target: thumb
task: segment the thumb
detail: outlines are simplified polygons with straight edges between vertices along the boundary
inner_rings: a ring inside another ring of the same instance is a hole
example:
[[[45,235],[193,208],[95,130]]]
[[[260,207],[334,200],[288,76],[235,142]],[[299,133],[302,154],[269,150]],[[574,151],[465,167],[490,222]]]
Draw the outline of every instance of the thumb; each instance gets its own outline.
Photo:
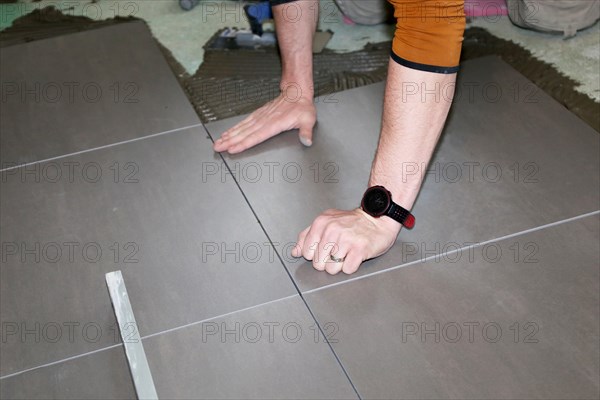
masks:
[[[309,147],[312,145],[313,129],[314,124],[312,125],[304,125],[299,128],[299,139],[301,143],[305,146]]]

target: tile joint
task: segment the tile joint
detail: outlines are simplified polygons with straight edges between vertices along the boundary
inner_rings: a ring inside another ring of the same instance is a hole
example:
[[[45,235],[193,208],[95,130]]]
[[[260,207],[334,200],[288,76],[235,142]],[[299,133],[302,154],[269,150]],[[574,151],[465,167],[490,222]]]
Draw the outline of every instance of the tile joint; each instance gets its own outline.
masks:
[[[468,246],[466,246],[443,253],[433,255],[417,260],[412,261],[385,269],[359,276],[351,278],[335,283],[304,291],[303,294],[309,294],[337,286],[363,279],[402,268],[418,264],[422,264],[432,259],[447,255],[451,255],[465,250],[477,248],[489,244],[539,231],[552,227],[575,221],[600,214],[600,210],[598,210],[562,220],[557,221],[536,227],[514,233],[491,239]]]
[[[3,172],[15,169],[23,168],[29,166],[65,158],[104,149],[139,141],[167,134],[179,132],[198,127],[203,127],[205,126],[201,123],[191,125],[151,134],[145,136],[134,138],[119,142],[112,143],[75,152],[40,160],[30,162],[16,165],[0,169],[0,172]]]

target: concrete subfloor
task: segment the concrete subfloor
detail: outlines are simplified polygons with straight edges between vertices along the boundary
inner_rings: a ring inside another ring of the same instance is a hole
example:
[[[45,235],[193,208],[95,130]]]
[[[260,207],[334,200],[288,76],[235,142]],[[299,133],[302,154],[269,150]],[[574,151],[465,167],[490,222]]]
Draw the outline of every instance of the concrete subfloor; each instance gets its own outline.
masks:
[[[26,14],[37,8],[42,8],[51,5],[77,16],[86,16],[93,19],[108,19],[116,15],[125,16],[131,15],[144,19],[157,39],[168,48],[189,73],[194,73],[203,60],[203,46],[218,29],[228,26],[249,27],[242,9],[243,1],[204,1],[192,11],[186,12],[179,7],[177,0],[151,0],[133,2],[128,0],[97,0],[96,4],[88,0],[44,0],[37,2],[30,0],[22,0],[18,3],[0,5],[0,29],[9,26],[15,18]],[[499,17],[482,17],[473,19],[468,25],[485,28],[498,37],[514,41],[529,50],[538,58],[552,64],[560,71],[580,84],[578,90],[600,103],[600,27],[598,23],[568,40],[563,40],[561,36],[536,32],[519,28],[513,25],[507,16]],[[369,43],[391,40],[393,33],[393,25],[362,26],[345,24],[341,13],[332,0],[321,0],[319,29],[331,30],[335,33],[327,48],[343,52],[357,50]]]

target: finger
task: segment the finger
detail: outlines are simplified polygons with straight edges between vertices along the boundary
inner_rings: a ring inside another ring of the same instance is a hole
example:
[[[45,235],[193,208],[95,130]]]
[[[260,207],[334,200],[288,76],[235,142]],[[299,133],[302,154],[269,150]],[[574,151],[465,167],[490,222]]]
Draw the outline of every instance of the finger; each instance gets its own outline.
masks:
[[[266,119],[270,119],[269,114],[273,107],[272,101],[264,105],[253,112],[242,121],[226,131],[222,136],[228,137],[232,137],[237,135],[248,128],[251,125],[253,125],[265,120]]]
[[[295,257],[301,257],[302,255],[302,247],[304,243],[306,237],[310,228],[310,226],[306,228],[299,234],[295,247],[294,245],[294,247],[292,251],[292,256]]]
[[[313,267],[320,271],[324,271],[329,263],[334,263],[331,259],[331,254],[337,254],[339,246],[336,242],[338,241],[338,235],[334,236],[330,234],[325,234],[319,243],[318,250],[313,259]],[[341,268],[341,262],[340,264],[340,270]]]
[[[228,150],[230,154],[235,154],[243,151],[265,141],[278,133],[282,132],[273,128],[269,129],[262,126],[256,128],[256,130],[246,135],[237,142],[239,143],[230,146]],[[241,137],[242,135],[237,136]]]
[[[359,268],[361,264],[364,260],[361,253],[357,250],[350,250],[347,254],[342,267],[342,271],[346,274],[352,274],[356,272]]]
[[[325,266],[325,270],[328,274],[332,275],[336,275],[337,274],[341,271],[343,267],[344,261],[334,261],[330,259],[326,262]],[[336,257],[338,256],[336,253]]]
[[[227,139],[231,137],[235,136],[245,129],[248,125],[255,123],[255,120],[249,117],[242,121],[232,127],[226,131],[221,135],[221,139]]]
[[[320,238],[320,232],[317,231],[314,225],[311,225],[311,227],[305,238],[302,248],[302,256],[307,260],[313,260],[318,249]]]
[[[263,120],[272,122],[259,123],[255,124],[252,128],[229,139],[234,143],[229,146],[228,151],[233,154],[241,152],[258,144],[288,129],[288,128],[284,121],[272,121],[268,118]]]
[[[339,273],[342,270],[343,266],[343,262],[334,262],[330,260],[326,265],[325,271],[329,274],[331,275],[335,275]]]
[[[245,130],[250,126],[261,120],[256,118],[256,112],[246,118],[223,133],[221,136],[222,139],[226,139],[237,135]]]
[[[322,215],[318,215],[313,222],[307,234],[302,247],[302,254],[305,259],[309,260],[313,260],[314,256],[319,244],[323,231],[326,226],[329,219],[328,217]]]
[[[217,139],[213,144],[213,150],[219,152],[224,151],[222,150],[224,142],[224,140],[222,136],[221,138]]]
[[[256,124],[252,126],[249,126],[247,130],[240,132],[234,136],[230,136],[229,138],[225,139],[224,146],[226,146],[226,151],[231,152],[232,148],[237,146],[244,140],[249,136],[255,134],[263,129],[263,124]]]
[[[347,246],[343,244],[336,244],[335,248],[332,249],[328,258],[325,265],[325,269],[329,274],[334,275],[340,272],[342,269],[345,261],[335,261],[331,259],[332,255],[339,259],[345,260],[345,258],[349,250]]]
[[[222,152],[226,151],[230,148],[231,144],[231,138],[228,138],[224,139],[220,139],[216,141],[215,142],[213,146],[214,150],[218,152]]]
[[[247,123],[242,126],[239,126],[229,131],[229,134],[221,138],[224,142],[237,143],[231,141],[237,140],[239,141],[254,131],[262,126],[263,124],[253,120]]]
[[[222,137],[215,141],[213,147],[215,151],[220,152],[226,151],[231,147],[232,143],[236,143],[232,141],[233,139],[239,136],[239,133],[234,136]],[[238,142],[243,139],[237,139]]]
[[[319,236],[314,233],[312,226],[311,229],[306,236],[305,240],[302,247],[302,256],[307,260],[312,261],[314,258],[318,248],[319,244]]]
[[[299,127],[299,139],[301,143],[305,146],[310,147],[312,144],[313,130],[314,124],[311,125],[307,124]]]
[[[226,131],[221,137],[225,139],[229,138],[234,137],[251,129],[253,130],[252,126],[263,124],[262,121],[269,120],[273,118],[269,115],[274,106],[273,102],[269,102],[264,105],[255,111],[242,121],[237,124],[233,127]]]

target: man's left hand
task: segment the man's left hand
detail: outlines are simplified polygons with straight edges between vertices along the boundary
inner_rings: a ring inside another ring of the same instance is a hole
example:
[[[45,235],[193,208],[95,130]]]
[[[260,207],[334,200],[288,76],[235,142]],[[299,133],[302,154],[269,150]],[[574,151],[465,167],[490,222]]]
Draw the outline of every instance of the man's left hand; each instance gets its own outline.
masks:
[[[363,261],[379,256],[387,252],[393,245],[401,228],[401,224],[388,217],[375,218],[367,214],[361,208],[347,211],[333,209],[327,210],[317,217],[310,226],[303,230],[299,235],[297,244],[292,253],[294,257],[302,256],[308,260],[312,260],[315,269],[334,275],[342,271],[347,274],[351,274],[357,271]]]

